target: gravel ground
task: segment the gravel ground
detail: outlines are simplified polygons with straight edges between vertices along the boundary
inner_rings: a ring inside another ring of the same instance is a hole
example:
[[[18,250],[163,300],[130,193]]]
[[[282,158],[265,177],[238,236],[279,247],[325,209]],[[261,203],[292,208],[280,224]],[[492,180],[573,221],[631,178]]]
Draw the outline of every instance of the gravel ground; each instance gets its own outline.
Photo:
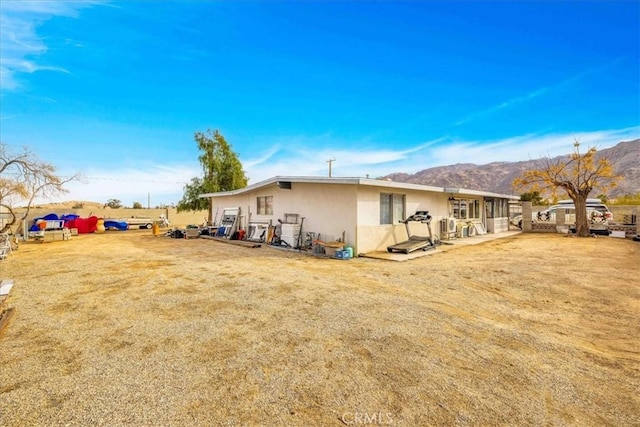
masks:
[[[459,425],[538,425],[625,426],[640,425],[640,284],[640,243],[607,237],[579,239],[549,234],[526,234],[432,253],[426,257],[399,263],[372,259],[332,260],[269,248],[246,248],[204,239],[172,239],[131,231],[80,236],[68,242],[23,244],[12,258],[0,262],[0,278],[13,278],[15,285],[4,306],[15,308],[15,315],[0,337],[0,426],[170,426],[213,425],[228,426]]]

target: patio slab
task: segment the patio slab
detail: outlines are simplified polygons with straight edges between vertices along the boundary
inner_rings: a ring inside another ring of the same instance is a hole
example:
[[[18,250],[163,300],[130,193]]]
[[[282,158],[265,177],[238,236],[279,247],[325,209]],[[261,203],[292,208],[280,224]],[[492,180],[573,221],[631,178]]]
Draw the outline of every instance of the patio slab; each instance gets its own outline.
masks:
[[[489,233],[482,235],[478,235],[471,237],[456,239],[445,241],[434,249],[425,251],[419,250],[407,254],[401,253],[390,253],[386,251],[375,251],[358,255],[361,257],[380,259],[392,261],[405,261],[448,251],[464,246],[480,244],[489,241],[513,236],[522,233],[522,231],[510,231],[497,234]]]

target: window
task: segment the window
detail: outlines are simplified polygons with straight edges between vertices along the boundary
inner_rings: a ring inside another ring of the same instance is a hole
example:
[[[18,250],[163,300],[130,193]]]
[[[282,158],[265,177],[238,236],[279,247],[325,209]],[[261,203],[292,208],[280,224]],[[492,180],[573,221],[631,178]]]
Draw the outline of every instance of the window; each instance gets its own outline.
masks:
[[[453,207],[453,216],[457,219],[466,219],[467,217],[467,203],[466,199],[456,199],[452,201]]]
[[[496,206],[495,207],[496,201],[493,199],[485,199],[485,206],[486,214],[487,218],[491,219],[495,218],[495,214]]]
[[[453,216],[457,219],[463,220],[470,219],[479,219],[481,214],[480,213],[480,201],[475,199],[455,199],[451,201],[452,205]]]
[[[273,215],[273,196],[262,196],[257,198],[257,215]]]
[[[400,194],[380,193],[380,224],[393,224],[405,219],[405,195]]]
[[[499,199],[499,205],[498,214],[502,217],[508,217],[508,213],[509,209],[508,200],[506,199]]]
[[[469,219],[479,219],[480,217],[480,201],[475,199],[473,200],[469,200]]]
[[[508,217],[509,208],[509,204],[507,199],[486,199],[485,201],[487,216],[487,218],[497,218]]]

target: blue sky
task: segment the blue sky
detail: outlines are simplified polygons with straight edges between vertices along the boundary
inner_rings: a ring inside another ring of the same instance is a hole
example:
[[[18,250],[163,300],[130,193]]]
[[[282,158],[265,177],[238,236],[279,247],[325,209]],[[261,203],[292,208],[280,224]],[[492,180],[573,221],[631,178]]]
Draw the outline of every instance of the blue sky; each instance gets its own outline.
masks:
[[[102,201],[115,198],[129,206],[136,201],[153,205],[177,203],[189,178],[202,175],[193,135],[195,131],[220,130],[239,157],[252,183],[277,175],[328,175],[327,159],[333,159],[333,176],[380,176],[395,172],[413,173],[437,165],[520,160],[569,153],[574,139],[602,148],[640,137],[640,2],[590,1],[454,1],[446,2],[424,1],[298,1],[186,1],[176,2],[26,1],[4,0],[0,3],[0,139],[12,149],[27,146],[42,159],[54,164],[61,175],[83,174],[84,180],[67,185],[70,193],[56,199]]]

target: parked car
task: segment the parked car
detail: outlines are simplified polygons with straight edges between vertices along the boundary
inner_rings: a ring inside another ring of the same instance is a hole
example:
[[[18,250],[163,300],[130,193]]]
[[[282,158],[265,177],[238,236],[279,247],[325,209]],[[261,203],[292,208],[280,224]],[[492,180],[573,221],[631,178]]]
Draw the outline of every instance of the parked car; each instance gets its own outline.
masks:
[[[532,222],[555,222],[556,213],[560,210],[564,210],[566,223],[575,223],[575,208],[573,200],[563,200],[558,203],[538,212],[532,212]],[[587,199],[587,214],[592,224],[598,223],[605,224],[613,220],[613,215],[606,205],[599,199]],[[522,229],[522,215],[518,215],[511,219],[512,224]]]

